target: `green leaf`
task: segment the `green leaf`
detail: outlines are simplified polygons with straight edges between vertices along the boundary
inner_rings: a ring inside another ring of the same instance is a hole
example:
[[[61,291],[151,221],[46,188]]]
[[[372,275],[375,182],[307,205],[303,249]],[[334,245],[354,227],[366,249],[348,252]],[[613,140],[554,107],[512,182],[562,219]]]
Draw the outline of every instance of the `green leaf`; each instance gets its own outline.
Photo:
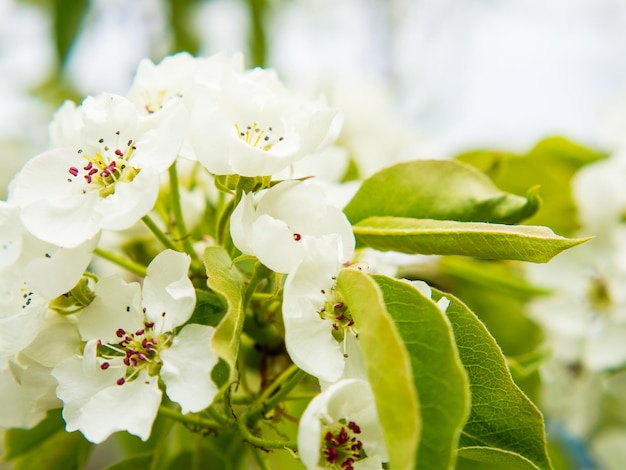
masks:
[[[196,323],[209,326],[217,326],[223,318],[226,313],[228,307],[226,303],[224,302],[214,294],[204,290],[196,289],[196,304],[192,316],[188,321],[188,323]]]
[[[460,356],[469,378],[472,400],[470,416],[463,430],[460,441],[460,447],[478,447],[491,448],[501,451],[498,455],[506,453],[520,454],[520,461],[527,460],[541,470],[552,469],[546,450],[546,439],[542,415],[532,402],[525,396],[513,381],[507,367],[504,357],[495,341],[484,326],[470,310],[460,301],[451,295],[435,291],[433,297],[438,298],[444,295],[451,301],[446,313],[451,322]],[[485,451],[479,455],[492,455],[490,451]]]
[[[152,452],[145,454],[131,457],[115,463],[105,468],[105,470],[135,470],[139,468],[144,468],[149,469],[152,462],[153,456]]]
[[[393,319],[410,357],[414,380],[419,397],[422,421],[422,438],[419,444],[417,468],[426,470],[454,468],[456,457],[456,450],[461,430],[467,418],[470,404],[469,391],[469,383],[455,344],[451,326],[447,318],[433,301],[425,296],[411,284],[381,275],[373,275],[374,279],[382,291],[386,309]]]
[[[540,468],[519,454],[499,449],[480,447],[465,447],[459,449],[458,454],[460,458],[457,470],[499,470],[503,469],[512,470],[540,470]]]
[[[54,26],[56,47],[60,65],[63,66],[67,59],[70,50],[80,30],[81,25],[87,11],[89,4],[88,0],[56,0],[54,3]]]
[[[542,202],[541,209],[525,223],[535,225],[545,225],[566,236],[572,236],[579,228],[576,206],[572,196],[571,179],[582,166],[604,159],[607,155],[582,146],[561,137],[552,137],[540,141],[526,156],[512,153],[483,150],[464,153],[455,158],[470,164],[489,175],[498,187],[516,194],[525,194],[529,187],[539,185]]]
[[[205,249],[203,258],[208,278],[207,283],[209,288],[223,296],[228,307],[226,314],[217,327],[212,340],[212,345],[217,355],[226,361],[230,368],[230,378],[234,379],[236,372],[236,364],[239,347],[239,338],[243,327],[244,315],[243,307],[244,285],[242,278],[227,253],[222,247],[210,246]]]
[[[547,262],[560,252],[584,242],[589,239],[569,239],[555,235],[549,228],[534,226],[521,226],[472,222],[463,222],[393,217],[373,217],[364,220],[353,226],[354,233],[360,241],[373,248],[383,251],[397,251],[407,253],[474,256],[479,258],[520,260],[541,263]]]
[[[407,469],[415,467],[417,446],[420,437],[421,427],[419,404],[416,390],[413,384],[410,358],[401,337],[385,307],[382,292],[374,280],[367,274],[355,269],[342,269],[338,276],[337,285],[352,313],[359,330],[359,339],[362,349],[368,377],[375,397],[377,409],[390,461],[390,468]]]
[[[79,432],[66,433],[63,429],[50,437],[27,453],[21,454],[20,457],[14,460],[13,470],[27,470],[38,469],[61,470],[78,470],[83,468],[87,458],[89,450],[93,445],[87,442]]]
[[[357,193],[343,210],[353,225],[368,217],[383,216],[465,221],[503,223],[515,223],[529,217],[537,211],[540,203],[535,193],[530,193],[529,198],[508,194],[498,189],[488,177],[471,166],[457,161],[435,160],[419,160],[397,164],[382,170],[364,181]]]
[[[5,432],[4,437],[4,443],[5,451],[4,460],[8,461],[13,459],[20,455],[31,451],[37,446],[51,437],[58,432],[64,429],[65,423],[61,416],[61,409],[48,411],[47,417],[33,428],[28,430],[20,429],[10,429]]]

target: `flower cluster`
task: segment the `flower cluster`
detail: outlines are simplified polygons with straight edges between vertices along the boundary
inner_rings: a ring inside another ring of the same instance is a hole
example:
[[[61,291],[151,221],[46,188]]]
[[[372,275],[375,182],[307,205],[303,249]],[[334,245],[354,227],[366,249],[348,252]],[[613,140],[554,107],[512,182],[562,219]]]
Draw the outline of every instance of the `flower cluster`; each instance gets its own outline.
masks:
[[[200,441],[210,434],[232,442],[228,459],[246,455],[265,461],[260,451],[290,449],[308,469],[368,469],[416,467],[452,468],[461,454],[457,452],[462,429],[513,463],[528,459],[539,468],[548,468],[540,414],[515,385],[494,339],[467,306],[417,280],[424,277],[407,270],[408,280],[399,280],[398,265],[420,263],[422,253],[545,262],[561,251],[584,241],[562,238],[544,227],[512,225],[536,210],[536,201],[500,191],[484,174],[461,162],[430,160],[402,162],[375,172],[386,151],[370,149],[381,159],[365,165],[349,152],[363,145],[337,145],[343,116],[324,99],[290,91],[272,70],[244,68],[241,55],[198,58],[181,52],[158,63],[142,61],[127,96],[104,94],[61,105],[50,126],[50,148],[26,162],[9,187],[7,201],[0,201],[0,399],[14,406],[0,408],[0,428],[32,428],[46,418],[45,428],[58,424],[97,445],[123,431],[138,436],[158,468],[179,465],[187,451],[219,455],[221,446]],[[483,403],[508,402],[503,417],[491,415]],[[521,428],[532,430],[531,450],[516,433]],[[156,418],[176,420],[182,439]],[[154,452],[155,441],[162,442],[168,450]],[[386,257],[378,251],[402,252]],[[250,443],[248,454],[238,448]]]
[[[8,200],[0,203],[0,274],[2,278],[1,397],[16,405],[0,413],[1,427],[33,427],[48,410],[62,406],[67,431],[79,430],[90,442],[99,443],[121,429],[146,440],[163,401],[163,390],[185,415],[209,409],[219,391],[212,372],[219,359],[214,328],[196,317],[196,291],[202,283],[194,282],[203,248],[226,238],[242,257],[252,257],[277,275],[286,274],[282,307],[287,352],[295,365],[320,380],[325,392],[313,401],[302,422],[299,440],[303,462],[312,469],[321,466],[348,468],[363,460],[381,462],[385,454],[373,399],[360,356],[357,326],[335,283],[338,272],[352,262],[356,245],[350,222],[319,185],[309,179],[273,181],[273,175],[284,175],[295,162],[327,147],[338,136],[342,117],[321,98],[313,99],[289,91],[271,70],[244,70],[241,55],[195,58],[184,53],[165,58],[160,64],[142,61],[128,96],[105,94],[87,98],[79,105],[67,101],[55,115],[50,127],[51,148],[29,160],[11,184]],[[225,202],[221,229],[195,237],[186,228],[179,201],[195,184],[178,186],[176,165],[186,170],[183,180],[213,180],[221,195],[202,187],[204,196],[194,220],[202,222],[201,212]],[[104,249],[132,234],[142,220],[167,249],[155,252],[147,268]],[[103,275],[94,254],[119,264],[132,274],[130,283],[123,271]],[[340,400],[352,404],[339,414],[320,409]],[[172,214],[163,217],[163,198],[173,198],[165,204]]]

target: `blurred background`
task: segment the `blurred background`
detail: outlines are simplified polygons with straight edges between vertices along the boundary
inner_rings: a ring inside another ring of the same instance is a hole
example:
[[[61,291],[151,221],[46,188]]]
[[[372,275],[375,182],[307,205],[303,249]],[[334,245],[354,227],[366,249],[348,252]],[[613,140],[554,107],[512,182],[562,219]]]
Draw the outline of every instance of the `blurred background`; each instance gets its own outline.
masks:
[[[626,88],[626,1],[620,0],[313,0],[0,0],[0,189],[26,160],[46,146],[47,124],[53,112],[66,97],[80,102],[85,95],[106,92],[125,94],[141,57],[158,61],[165,55],[182,50],[204,56],[219,51],[245,51],[248,66],[273,66],[291,87],[324,91],[336,106],[346,108],[345,112],[378,114],[392,133],[407,131],[403,149],[419,157],[444,157],[473,148],[500,148],[522,152],[547,135],[563,135],[596,148],[610,145],[619,102]]]

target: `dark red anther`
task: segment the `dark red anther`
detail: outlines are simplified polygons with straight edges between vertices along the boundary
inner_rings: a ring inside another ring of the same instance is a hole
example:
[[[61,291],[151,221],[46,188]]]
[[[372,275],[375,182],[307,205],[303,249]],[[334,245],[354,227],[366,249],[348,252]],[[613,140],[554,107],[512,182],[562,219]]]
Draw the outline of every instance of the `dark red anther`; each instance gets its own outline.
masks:
[[[93,168],[88,172],[89,176],[92,176],[98,172],[98,169],[97,168]]]
[[[355,422],[351,421],[348,424],[348,428],[352,430],[355,434],[357,434],[361,433],[361,429],[360,428]]]
[[[103,370],[105,370],[109,368],[110,367],[110,363],[108,362],[103,362],[100,367]]]
[[[154,326],[154,322],[146,322],[145,325],[146,328],[152,328]],[[145,310],[144,308],[144,312],[145,314]]]
[[[338,302],[334,304],[334,308],[337,309],[339,309],[343,307],[344,305],[344,303],[342,302]]]
[[[143,329],[139,329],[141,330],[137,330],[135,333],[136,336],[140,336],[144,334],[145,330]]]
[[[124,155],[122,151],[120,149],[116,149],[115,152],[115,154],[119,156],[123,156]]]
[[[339,329],[337,324],[333,323],[332,326],[334,330],[338,330]]]
[[[84,167],[82,168],[87,171],[91,169],[93,166],[92,162],[90,160],[87,165]]]
[[[293,239],[296,241],[300,241],[302,237],[299,233],[294,233],[293,235]]]
[[[348,324],[348,326],[353,326],[354,324],[354,320],[350,320]]]
[[[128,356],[123,359],[123,363],[127,366],[130,366],[130,358]]]
[[[73,176],[77,176],[79,171],[78,168],[72,166],[72,167],[69,168],[69,173]]]
[[[126,333],[124,329],[120,328],[116,331],[116,336],[120,338],[122,338],[125,334]]]
[[[344,313],[341,313],[336,316],[336,319],[341,321],[341,319],[342,321],[345,317]]]
[[[330,447],[323,450],[326,457],[326,459],[329,463],[333,464],[337,461],[339,456],[338,451],[334,448]]]
[[[125,379],[122,377],[123,378],[119,378],[116,383],[120,386],[124,384],[125,383]]]
[[[88,184],[90,184],[92,181],[92,179],[90,175],[84,175],[84,177]]]

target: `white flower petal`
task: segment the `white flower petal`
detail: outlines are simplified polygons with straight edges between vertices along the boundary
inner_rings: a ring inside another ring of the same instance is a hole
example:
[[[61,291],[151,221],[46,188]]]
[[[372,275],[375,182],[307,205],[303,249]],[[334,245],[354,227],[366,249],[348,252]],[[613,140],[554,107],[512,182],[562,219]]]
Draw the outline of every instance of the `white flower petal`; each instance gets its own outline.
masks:
[[[146,310],[146,317],[155,323],[155,331],[170,331],[186,322],[192,315],[196,300],[194,287],[187,275],[190,264],[190,257],[185,254],[171,250],[165,250],[155,257],[148,267],[143,289],[143,306]]]
[[[19,218],[19,208],[14,204],[3,201],[0,201],[0,269],[4,268],[14,263],[18,258],[22,249],[22,244],[23,230]]]
[[[74,247],[97,234],[100,230],[99,217],[95,209],[99,197],[97,192],[90,191],[83,194],[79,187],[68,182],[68,169],[76,163],[76,151],[68,148],[52,150],[41,154],[28,161],[16,177],[14,196],[16,202],[21,208],[20,217],[27,230],[40,239],[59,246]]]
[[[94,209],[98,215],[99,226],[104,229],[113,230],[120,230],[129,228],[152,209],[158,196],[159,186],[159,174],[149,167],[141,170],[130,183],[121,182],[116,184],[115,193],[105,198],[98,198],[98,203]]]
[[[86,346],[83,357],[74,356],[62,362],[52,370],[52,374],[58,382],[57,395],[64,403],[63,415],[68,433],[79,429],[89,441],[99,444],[114,432],[124,430],[139,437],[144,440],[148,438],[161,401],[161,393],[158,387],[158,377],[150,377],[143,371],[133,380],[117,386],[120,371],[113,367],[103,370],[100,366],[104,360],[96,358],[97,341],[89,341]]]
[[[10,368],[0,368],[0,401],[3,405],[0,408],[0,427],[7,428],[21,428],[30,429],[39,423],[45,416],[45,412],[39,411],[34,411],[30,400],[25,396],[21,387],[15,380]]]
[[[211,347],[211,339],[215,329],[211,327],[197,324],[189,324],[183,328],[175,338],[171,347],[160,354],[163,364],[160,374],[166,385],[166,394],[174,401],[180,404],[182,413],[199,412],[210,405],[218,390],[216,385],[211,378],[211,371],[218,362],[218,358]]]
[[[144,327],[144,317],[141,311],[141,290],[138,283],[125,283],[118,275],[100,279],[95,288],[95,299],[78,316],[78,327],[83,340],[88,341],[94,339],[99,339],[106,343],[117,343],[121,339],[115,334],[119,328],[132,333]]]
[[[119,373],[112,369],[102,370],[96,359],[97,340],[87,342],[82,356],[75,355],[59,363],[52,371],[52,376],[58,381],[57,396],[64,402],[63,415],[66,425],[66,431],[71,432],[79,429],[81,409],[96,393],[116,382]]]
[[[14,355],[30,344],[38,333],[46,311],[46,302],[35,293],[25,291],[18,273],[10,271],[3,271],[0,277],[0,359]]]
[[[24,269],[23,275],[27,284],[45,298],[50,300],[69,291],[77,284],[93,257],[92,253],[100,238],[97,236],[73,248],[61,248],[50,246],[46,251],[47,255],[37,257],[29,261]]]
[[[302,240],[296,241],[294,238],[294,234],[290,229],[283,221],[275,219],[267,215],[262,215],[257,218],[253,224],[249,242],[255,256],[267,267],[276,272],[287,273],[293,270],[302,260],[306,253]]]
[[[322,434],[328,426],[332,426],[342,420],[347,422],[354,421],[362,431],[357,435],[362,444],[368,458],[355,463],[355,468],[373,468],[380,469],[382,462],[387,460],[387,455],[377,415],[373,394],[367,381],[356,379],[344,379],[330,386],[310,402],[301,417],[298,432],[298,451],[303,464],[309,469],[318,469],[322,444]]]
[[[36,338],[21,352],[20,357],[25,356],[34,361],[46,367],[54,367],[62,361],[80,352],[81,341],[76,324],[65,317],[49,312],[43,321]]]
[[[119,431],[125,431],[139,437],[144,441],[148,439],[161,402],[162,394],[158,387],[158,377],[150,377],[141,372],[136,379],[121,386],[113,385],[98,392],[82,407],[80,417],[77,422],[77,427],[90,442],[101,443],[113,433]]]
[[[252,231],[252,224],[255,218],[255,211],[253,203],[254,194],[248,193],[243,195],[241,200],[232,213],[230,221],[230,231],[233,242],[244,254],[253,255],[253,250],[250,243],[250,234]]]
[[[299,368],[325,382],[334,382],[342,376],[345,364],[345,360],[340,345],[332,336],[329,322],[318,317],[317,319],[310,315],[297,320],[285,318],[284,322],[286,331],[285,340],[287,350],[291,359]]]

